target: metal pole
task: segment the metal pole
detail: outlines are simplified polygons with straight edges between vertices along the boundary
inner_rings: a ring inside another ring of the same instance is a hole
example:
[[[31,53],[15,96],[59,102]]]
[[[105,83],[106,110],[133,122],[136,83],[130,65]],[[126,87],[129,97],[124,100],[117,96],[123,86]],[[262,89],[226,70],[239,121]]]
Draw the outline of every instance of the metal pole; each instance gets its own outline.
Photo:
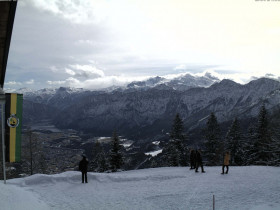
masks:
[[[4,184],[6,184],[6,172],[5,161],[6,163],[5,156],[5,125],[4,127],[5,123],[5,102],[0,105],[2,105],[1,109],[2,107],[1,113],[2,111],[2,124],[1,122],[2,126],[2,143],[3,159],[3,172],[4,180]]]
[[[213,195],[213,210],[215,210],[215,195]]]

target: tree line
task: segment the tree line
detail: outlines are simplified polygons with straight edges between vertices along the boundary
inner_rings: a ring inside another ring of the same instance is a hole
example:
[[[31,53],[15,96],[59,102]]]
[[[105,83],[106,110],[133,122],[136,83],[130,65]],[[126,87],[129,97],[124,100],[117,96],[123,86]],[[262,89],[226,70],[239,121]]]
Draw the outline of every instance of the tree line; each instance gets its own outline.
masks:
[[[264,104],[260,108],[257,118],[252,125],[248,126],[248,130],[244,132],[245,131],[241,127],[239,119],[235,118],[224,135],[222,135],[220,125],[214,112],[209,115],[204,129],[202,130],[204,141],[199,145],[194,146],[189,136],[184,131],[184,124],[178,112],[174,118],[169,137],[169,141],[164,145],[161,153],[155,157],[148,157],[146,167],[184,166],[189,166],[189,156],[191,149],[201,149],[205,164],[209,166],[216,166],[222,164],[224,153],[229,150],[231,154],[231,165],[241,166],[254,165],[259,165],[280,166],[280,138],[279,131],[272,126],[270,126],[270,118]],[[102,172],[113,168],[108,163],[111,161],[106,160],[106,154],[99,143],[95,147],[96,156],[93,162],[92,170]],[[115,139],[119,138],[113,135],[113,143]],[[114,159],[112,155],[110,155],[110,160]],[[125,150],[118,149],[120,153]],[[119,152],[118,155],[122,156]]]
[[[189,157],[191,149],[201,149],[205,165],[214,166],[222,164],[223,154],[227,151],[231,151],[231,165],[243,166],[250,165],[261,165],[280,166],[280,141],[279,122],[273,124],[272,118],[268,113],[264,105],[262,105],[255,121],[252,125],[248,126],[248,130],[244,131],[241,126],[238,118],[234,119],[227,131],[222,134],[220,125],[214,112],[209,115],[205,126],[201,131],[203,137],[203,141],[199,145],[195,145],[193,139],[190,139],[189,134],[185,133],[184,124],[179,113],[176,114],[172,124],[171,129],[168,135],[168,141],[161,145],[162,152],[155,157],[147,156],[144,153],[136,155],[133,157],[129,156],[120,142],[120,139],[116,131],[112,135],[110,144],[103,144],[98,141],[95,142],[90,157],[89,171],[102,172],[114,172],[120,170],[125,170],[127,166],[127,159],[142,159],[142,164],[143,168],[154,167],[179,166],[189,166]],[[39,135],[29,130],[25,135],[26,140],[22,147],[22,161],[20,165],[21,171],[28,174],[41,173],[47,172],[47,167],[44,148],[42,144],[43,141],[39,140]],[[130,164],[136,164],[137,161],[131,160]],[[15,172],[10,169],[10,173]]]
[[[235,118],[229,128],[224,137],[221,134],[221,130],[217,118],[213,112],[209,116],[204,130],[203,128],[204,137],[204,141],[199,149],[202,149],[206,164],[211,166],[220,165],[222,162],[223,155],[226,151],[230,151],[232,159],[232,165],[242,166],[247,165],[280,165],[280,140],[279,132],[269,124],[269,116],[264,104],[262,105],[259,111],[256,123],[250,126],[247,132],[242,132],[239,119]],[[198,149],[196,148],[191,148],[187,143],[187,135],[183,133],[183,122],[178,113],[174,120],[169,142],[167,146],[163,151],[166,163],[164,164],[171,166],[185,166],[188,161],[188,155],[191,149]]]

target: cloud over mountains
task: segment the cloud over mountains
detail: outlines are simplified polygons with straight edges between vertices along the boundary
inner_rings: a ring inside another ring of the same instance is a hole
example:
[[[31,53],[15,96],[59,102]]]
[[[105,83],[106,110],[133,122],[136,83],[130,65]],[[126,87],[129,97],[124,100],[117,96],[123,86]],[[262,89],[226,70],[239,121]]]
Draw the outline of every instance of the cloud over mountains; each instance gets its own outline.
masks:
[[[162,1],[158,0],[149,1],[145,0],[141,1],[121,0],[117,1],[97,0],[93,1],[89,0],[27,0],[18,2],[7,70],[5,88],[19,88],[25,86],[35,89],[65,85],[90,88],[105,87],[115,85],[123,85],[135,80],[141,80],[154,76],[163,76],[189,72],[195,74],[211,70],[227,78],[234,78],[235,81],[243,83],[249,81],[252,76],[260,77],[270,73],[279,77],[280,68],[279,53],[280,46],[279,35],[280,29],[278,24],[280,4],[266,4],[266,8],[260,7],[259,2],[232,1],[226,4],[219,1],[206,2],[199,0],[194,2],[189,0],[185,1],[173,0]]]

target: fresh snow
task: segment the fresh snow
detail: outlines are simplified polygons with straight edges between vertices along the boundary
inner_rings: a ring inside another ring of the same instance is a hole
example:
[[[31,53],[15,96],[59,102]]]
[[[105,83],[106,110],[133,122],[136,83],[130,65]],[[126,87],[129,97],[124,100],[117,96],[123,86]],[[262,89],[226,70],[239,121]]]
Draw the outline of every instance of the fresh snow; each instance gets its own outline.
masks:
[[[149,155],[153,156],[153,157],[158,155],[158,154],[162,153],[162,149],[160,150],[154,151],[145,153],[145,155]]]
[[[35,193],[29,190],[27,190],[21,187],[15,186],[8,184],[4,185],[2,181],[0,184],[0,209],[7,210],[19,210],[17,209],[28,210],[34,209],[41,210],[47,210],[51,208],[45,203],[46,202],[41,201],[37,193]]]
[[[142,209],[149,210],[161,210],[165,209],[170,210],[176,209],[193,210],[212,210],[212,197],[215,195],[215,202],[216,210],[280,210],[280,167],[250,166],[246,167],[231,167],[228,175],[220,175],[221,167],[205,167],[206,173],[196,173],[187,167],[177,167],[146,169],[120,172],[114,173],[88,173],[89,184],[81,184],[81,176],[80,172],[72,171],[54,175],[47,175],[37,174],[29,177],[7,180],[6,186],[0,181],[0,208],[6,210],[27,210],[34,209],[39,210],[43,209],[58,210],[70,210],[85,209],[110,210],[115,209],[126,210]]]
[[[119,144],[126,148],[130,147],[132,144],[133,143],[126,143],[122,144]]]

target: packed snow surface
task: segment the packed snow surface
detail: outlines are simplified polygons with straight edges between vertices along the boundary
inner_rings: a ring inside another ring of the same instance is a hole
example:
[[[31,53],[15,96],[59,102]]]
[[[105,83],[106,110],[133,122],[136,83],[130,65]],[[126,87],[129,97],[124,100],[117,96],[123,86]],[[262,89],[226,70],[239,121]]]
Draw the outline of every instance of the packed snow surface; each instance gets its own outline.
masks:
[[[149,210],[177,209],[192,210],[209,210],[213,209],[213,195],[215,195],[215,210],[280,210],[280,167],[272,167],[251,166],[247,167],[231,167],[228,175],[220,175],[221,167],[205,167],[206,173],[196,173],[192,170],[186,167],[177,167],[146,169],[113,173],[88,173],[89,184],[81,184],[81,176],[80,172],[72,171],[54,175],[45,175],[39,174],[28,177],[8,180],[5,186],[1,180],[0,187],[0,208],[4,210],[17,210],[15,209],[28,210],[34,209],[69,210],[85,209],[110,210],[114,209],[127,210],[142,209]]]

